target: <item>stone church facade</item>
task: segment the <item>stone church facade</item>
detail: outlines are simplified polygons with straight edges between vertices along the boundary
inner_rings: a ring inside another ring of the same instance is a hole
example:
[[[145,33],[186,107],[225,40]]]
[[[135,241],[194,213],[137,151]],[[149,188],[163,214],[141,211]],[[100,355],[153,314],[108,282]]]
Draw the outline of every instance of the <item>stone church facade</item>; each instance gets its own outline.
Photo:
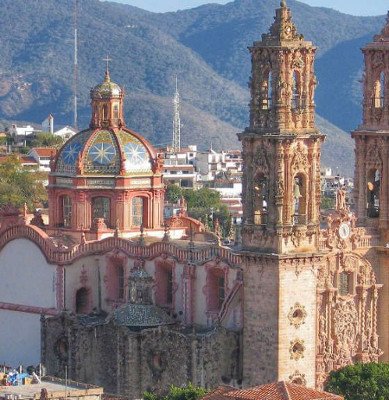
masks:
[[[152,145],[140,135],[126,127],[123,116],[124,90],[110,80],[108,70],[103,82],[91,91],[92,113],[90,127],[71,138],[52,160],[48,188],[50,209],[48,226],[37,214],[31,223],[10,206],[0,210],[0,318],[3,328],[0,334],[0,359],[10,364],[43,362],[49,373],[62,376],[67,368],[70,378],[102,385],[110,392],[136,399],[145,390],[163,391],[171,384],[181,385],[190,382],[211,388],[222,383],[245,387],[282,380],[321,389],[330,371],[355,362],[389,360],[389,319],[386,312],[389,302],[388,209],[389,89],[389,18],[382,32],[363,50],[365,57],[363,122],[353,134],[356,144],[355,190],[355,213],[346,205],[344,190],[339,190],[335,210],[324,219],[320,214],[320,164],[321,146],[325,138],[316,128],[314,94],[317,83],[314,70],[316,47],[298,32],[286,2],[282,0],[270,31],[250,47],[252,59],[250,126],[240,134],[244,160],[242,245],[232,249],[199,240],[206,235],[193,230],[200,225],[182,213],[171,221],[170,231],[163,220],[162,163]]]

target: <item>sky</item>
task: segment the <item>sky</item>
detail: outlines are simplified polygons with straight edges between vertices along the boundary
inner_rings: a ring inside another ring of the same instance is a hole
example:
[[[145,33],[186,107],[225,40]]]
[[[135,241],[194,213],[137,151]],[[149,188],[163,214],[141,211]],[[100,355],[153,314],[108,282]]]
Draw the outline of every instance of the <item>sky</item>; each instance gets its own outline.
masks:
[[[300,0],[303,2],[313,6],[327,7],[335,9],[345,13],[356,15],[381,15],[386,14],[389,8],[389,4],[388,0]],[[183,9],[192,8],[204,4],[213,3],[225,4],[232,0],[109,0],[133,5],[145,9],[156,12],[160,12],[175,11],[179,9]]]

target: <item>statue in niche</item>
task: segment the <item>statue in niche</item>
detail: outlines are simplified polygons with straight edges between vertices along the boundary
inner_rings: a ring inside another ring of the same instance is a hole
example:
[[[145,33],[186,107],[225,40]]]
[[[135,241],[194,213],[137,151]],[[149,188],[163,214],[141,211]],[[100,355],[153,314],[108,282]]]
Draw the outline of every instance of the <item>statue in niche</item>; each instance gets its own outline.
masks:
[[[342,211],[347,209],[346,198],[346,192],[344,188],[345,187],[342,187],[338,189],[336,195],[336,208],[338,211]]]
[[[302,198],[301,191],[302,182],[301,181],[297,176],[294,180],[293,194],[294,202],[294,208],[295,214],[298,214],[299,213],[300,205],[300,199]]]

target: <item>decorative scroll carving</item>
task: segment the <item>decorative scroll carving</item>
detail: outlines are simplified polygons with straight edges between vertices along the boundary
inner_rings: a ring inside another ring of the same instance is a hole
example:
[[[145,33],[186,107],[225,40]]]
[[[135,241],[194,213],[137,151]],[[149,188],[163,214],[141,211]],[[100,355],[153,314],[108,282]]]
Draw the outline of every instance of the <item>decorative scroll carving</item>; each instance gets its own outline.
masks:
[[[295,305],[294,306],[290,308],[290,312],[288,314],[288,318],[290,322],[290,324],[298,328],[303,324],[305,323],[305,320],[307,316],[307,313],[304,306],[299,303],[295,303]]]
[[[306,382],[305,374],[301,373],[297,370],[293,373],[293,374],[289,376],[289,379],[290,383],[296,384],[304,386],[308,385],[307,384],[307,380]]]
[[[358,315],[353,298],[352,300],[341,302],[336,304],[334,310],[334,323],[335,345],[334,351],[335,360],[337,367],[342,367],[352,363],[354,357],[358,347],[357,337],[358,319]]]
[[[290,351],[290,358],[297,361],[298,360],[301,358],[304,358],[304,354],[305,350],[304,340],[298,339],[296,339],[290,342],[290,344],[289,353]]]

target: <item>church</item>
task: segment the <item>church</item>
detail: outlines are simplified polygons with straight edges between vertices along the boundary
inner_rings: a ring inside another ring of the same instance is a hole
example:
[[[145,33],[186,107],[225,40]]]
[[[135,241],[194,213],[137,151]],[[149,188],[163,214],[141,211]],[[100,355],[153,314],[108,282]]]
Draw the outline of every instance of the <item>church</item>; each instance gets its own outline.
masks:
[[[124,90],[111,80],[108,68],[103,82],[91,90],[91,120],[89,128],[72,137],[51,160],[48,189],[49,203],[49,221],[46,225],[38,215],[29,224],[25,215],[11,206],[0,209],[0,359],[9,365],[43,363],[50,375],[65,376],[65,370],[71,379],[102,385],[109,392],[137,399],[145,390],[164,391],[170,384],[181,385],[189,382],[211,388],[223,383],[241,388],[277,381],[285,381],[322,389],[329,372],[355,362],[389,361],[389,177],[389,13],[385,27],[363,49],[365,62],[362,124],[351,134],[355,140],[355,211],[347,206],[343,189],[337,192],[336,209],[324,218],[320,213],[321,188],[320,173],[321,146],[326,137],[316,129],[314,95],[317,82],[314,70],[316,47],[297,30],[286,2],[282,0],[269,31],[249,48],[252,57],[250,125],[238,135],[242,144],[244,161],[242,243],[232,249],[207,242],[201,233],[198,222],[181,213],[167,222],[163,221],[164,188],[162,179],[163,163],[153,146],[142,136],[126,127],[123,114]]]

